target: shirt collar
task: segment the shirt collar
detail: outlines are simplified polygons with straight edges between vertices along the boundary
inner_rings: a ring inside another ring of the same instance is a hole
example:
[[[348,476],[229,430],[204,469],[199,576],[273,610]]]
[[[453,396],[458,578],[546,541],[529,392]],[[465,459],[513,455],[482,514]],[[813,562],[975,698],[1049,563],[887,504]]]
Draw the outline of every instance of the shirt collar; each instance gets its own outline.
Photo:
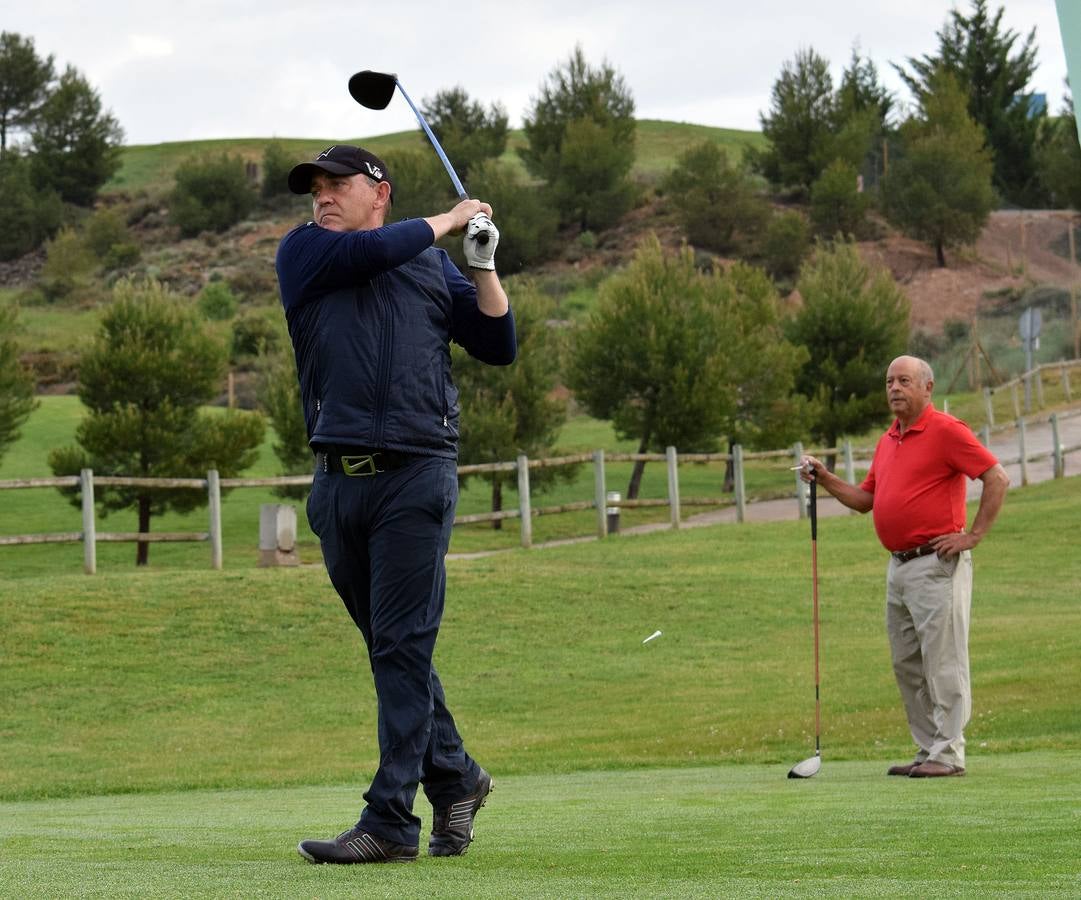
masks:
[[[922,432],[926,427],[930,416],[934,411],[933,402],[929,402],[926,407],[922,410],[916,421],[905,430],[904,434],[907,435],[914,432]],[[899,440],[902,436],[900,429],[899,419],[895,419],[889,429],[887,433],[890,437]]]

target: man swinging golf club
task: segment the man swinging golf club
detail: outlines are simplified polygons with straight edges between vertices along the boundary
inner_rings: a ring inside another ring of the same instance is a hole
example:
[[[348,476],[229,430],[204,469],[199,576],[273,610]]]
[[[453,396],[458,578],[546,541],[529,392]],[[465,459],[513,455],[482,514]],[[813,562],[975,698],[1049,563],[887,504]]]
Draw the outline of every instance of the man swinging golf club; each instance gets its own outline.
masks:
[[[428,854],[453,857],[465,853],[472,839],[474,818],[493,786],[490,776],[466,753],[431,660],[444,607],[445,563],[457,498],[458,403],[450,369],[450,341],[457,342],[478,359],[493,365],[511,364],[516,354],[514,318],[493,264],[498,239],[489,204],[466,198],[442,214],[385,225],[395,189],[385,163],[363,148],[339,144],[291,170],[288,181],[293,193],[311,193],[314,221],[289,231],[280,244],[276,264],[283,304],[296,357],[307,431],[315,456],[315,474],[307,510],[313,532],[319,536],[330,579],[366,643],[377,695],[380,760],[357,824],[332,840],[302,840],[297,851],[314,863],[366,863],[416,860],[421,822],[411,809],[420,783],[434,809]],[[432,243],[444,235],[462,231],[471,281]],[[353,698],[355,687],[332,672],[316,689]]]
[[[934,383],[932,370],[925,361],[904,355],[892,361],[886,375],[887,401],[896,419],[877,444],[869,474],[859,486],[847,484],[813,457],[803,457],[802,479],[814,479],[845,506],[863,513],[872,510],[877,536],[891,555],[887,572],[886,622],[893,668],[917,751],[913,762],[890,767],[888,774],[920,778],[963,775],[965,771],[965,742],[963,731],[971,712],[968,647],[972,578],[971,550],[987,535],[1000,509],[1010,481],[1004,469],[962,421],[934,409],[931,398]],[[966,477],[982,480],[982,496],[971,529],[966,532]]]

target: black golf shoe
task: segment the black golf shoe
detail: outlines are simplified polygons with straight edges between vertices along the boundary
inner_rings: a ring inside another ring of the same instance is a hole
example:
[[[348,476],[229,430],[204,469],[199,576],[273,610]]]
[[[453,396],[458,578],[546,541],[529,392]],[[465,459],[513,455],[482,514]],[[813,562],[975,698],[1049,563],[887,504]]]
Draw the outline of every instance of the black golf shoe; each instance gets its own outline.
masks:
[[[297,848],[299,854],[312,863],[356,864],[367,863],[412,862],[418,858],[418,848],[397,844],[364,831],[358,827],[354,827],[330,841],[308,840],[302,841]]]
[[[470,795],[444,808],[433,810],[433,822],[428,851],[429,855],[439,857],[464,855],[474,837],[473,823],[475,816],[481,807],[485,805],[486,799],[494,786],[489,774],[481,768],[476,787]]]

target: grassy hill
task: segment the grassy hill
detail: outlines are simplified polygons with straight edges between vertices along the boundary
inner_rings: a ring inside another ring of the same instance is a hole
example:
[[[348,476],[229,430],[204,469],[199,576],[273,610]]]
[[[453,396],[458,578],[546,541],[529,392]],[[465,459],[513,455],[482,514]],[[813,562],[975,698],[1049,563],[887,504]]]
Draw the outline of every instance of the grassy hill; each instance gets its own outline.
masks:
[[[257,163],[261,162],[265,146],[272,140],[278,141],[288,154],[300,161],[312,157],[325,147],[336,142],[347,142],[362,145],[378,154],[407,149],[430,150],[430,144],[419,129],[386,135],[362,137],[336,136],[320,139],[275,138],[235,139],[128,146],[124,148],[121,168],[104,189],[104,193],[124,192],[130,194],[144,191],[152,195],[160,195],[171,189],[173,172],[182,161],[191,156],[227,152],[238,155]],[[635,175],[645,180],[655,180],[673,166],[679,153],[696,141],[713,140],[728,150],[731,158],[738,159],[746,146],[761,146],[765,140],[760,133],[654,120],[638,120],[637,125]],[[522,166],[516,150],[526,143],[521,129],[511,131],[503,160],[517,166]]]

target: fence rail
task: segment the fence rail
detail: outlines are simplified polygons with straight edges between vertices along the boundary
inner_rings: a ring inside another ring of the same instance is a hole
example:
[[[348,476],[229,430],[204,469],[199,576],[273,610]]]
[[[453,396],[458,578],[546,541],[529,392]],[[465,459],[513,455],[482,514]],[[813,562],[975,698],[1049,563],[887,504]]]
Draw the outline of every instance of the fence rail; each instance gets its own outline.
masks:
[[[454,525],[484,523],[519,519],[522,547],[532,547],[532,519],[541,516],[596,510],[596,535],[602,539],[609,534],[609,515],[621,509],[669,507],[671,528],[680,528],[683,507],[736,506],[736,522],[744,522],[748,500],[744,484],[744,466],[747,461],[783,460],[797,463],[804,454],[839,457],[846,481],[856,483],[855,461],[871,459],[873,447],[857,447],[846,441],[840,447],[804,448],[800,442],[781,450],[746,452],[737,444],[731,453],[680,453],[672,446],[664,453],[608,453],[604,450],[544,459],[529,459],[521,455],[516,461],[458,466],[459,475],[518,472],[518,508],[457,516]],[[84,569],[89,575],[97,572],[96,545],[102,542],[209,542],[212,569],[222,568],[221,489],[303,486],[311,483],[312,475],[221,479],[213,469],[204,478],[149,478],[97,476],[87,468],[79,476],[0,480],[0,489],[81,488],[83,530],[76,532],[0,536],[0,546],[82,542],[84,546]],[[208,492],[209,529],[205,532],[96,532],[94,492],[98,486],[201,490]],[[1017,428],[1018,455],[999,460],[1005,465],[1020,465],[1022,485],[1028,483],[1028,463],[1051,458],[1055,478],[1064,477],[1066,456],[1081,451],[1081,444],[1063,445],[1059,438],[1059,420],[1081,416],[1081,409],[1042,417],[1018,417],[1015,423],[993,428],[989,423],[980,432],[981,441],[989,445],[992,429]],[[534,508],[530,502],[529,473],[534,469],[592,463],[594,471],[594,495],[592,499]],[[667,497],[627,500],[608,494],[604,465],[610,462],[664,462],[667,469]],[[679,497],[679,464],[731,463],[733,492],[731,497]],[[1050,423],[1053,444],[1049,450],[1031,451],[1026,445],[1028,425]],[[807,515],[807,487],[794,471],[792,496],[801,519]]]
[[[1032,413],[1032,386],[1036,386],[1036,402],[1039,407],[1044,406],[1045,383],[1045,373],[1057,372],[1066,403],[1073,402],[1071,380],[1071,372],[1078,370],[1075,374],[1081,377],[1081,360],[1074,359],[1041,364],[1036,367],[996,386],[983,388],[984,412],[987,425],[994,430],[1004,430],[1014,427],[1014,421]],[[1013,420],[999,425],[995,423],[994,395],[1009,392],[1013,413]],[[1081,415],[1081,411],[1076,411],[1068,415]],[[1024,391],[1024,401],[1021,397],[1022,387]],[[1059,418],[1066,418],[1067,414],[1061,414]]]

